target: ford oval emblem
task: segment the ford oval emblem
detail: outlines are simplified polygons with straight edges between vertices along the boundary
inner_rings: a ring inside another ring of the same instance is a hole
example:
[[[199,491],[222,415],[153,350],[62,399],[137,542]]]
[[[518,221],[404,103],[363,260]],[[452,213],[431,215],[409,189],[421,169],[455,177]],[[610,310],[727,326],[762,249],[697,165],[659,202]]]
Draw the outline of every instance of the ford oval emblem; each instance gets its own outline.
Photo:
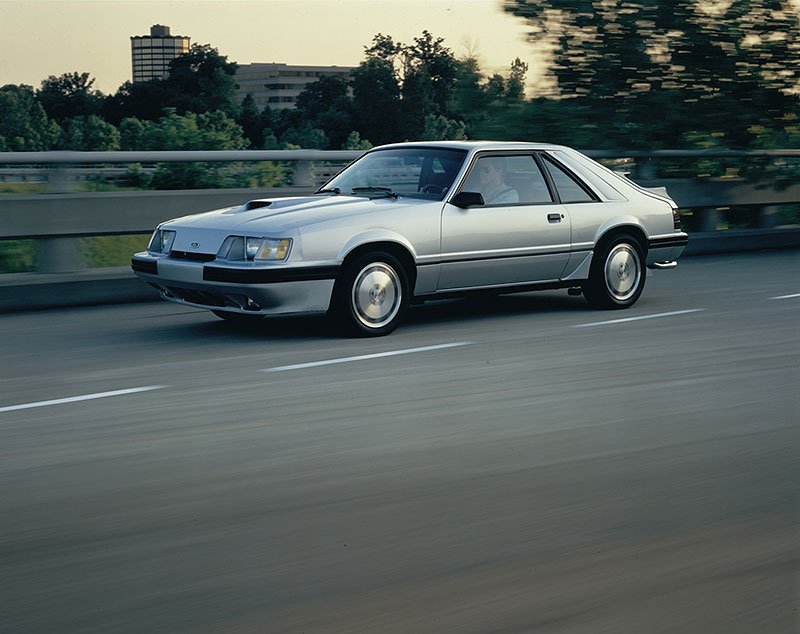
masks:
[[[201,245],[197,242],[193,242],[189,245],[194,248],[197,248]]]

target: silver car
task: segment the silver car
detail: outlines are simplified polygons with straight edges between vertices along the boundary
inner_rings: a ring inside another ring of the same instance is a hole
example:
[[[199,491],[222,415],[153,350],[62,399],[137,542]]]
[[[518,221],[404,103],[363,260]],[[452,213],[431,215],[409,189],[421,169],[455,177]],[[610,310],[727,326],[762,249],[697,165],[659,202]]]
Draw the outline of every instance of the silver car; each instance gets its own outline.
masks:
[[[689,237],[682,231],[675,203],[662,191],[645,189],[568,147],[545,144],[481,142],[421,142],[380,146],[364,154],[312,195],[253,200],[244,205],[188,216],[160,224],[146,251],[133,255],[132,269],[170,301],[207,309],[224,319],[250,319],[270,315],[327,312],[351,332],[363,336],[385,335],[397,327],[410,303],[474,291],[503,293],[568,287],[571,293],[583,293],[592,306],[611,309],[626,308],[636,303],[645,286],[646,268],[673,268]]]

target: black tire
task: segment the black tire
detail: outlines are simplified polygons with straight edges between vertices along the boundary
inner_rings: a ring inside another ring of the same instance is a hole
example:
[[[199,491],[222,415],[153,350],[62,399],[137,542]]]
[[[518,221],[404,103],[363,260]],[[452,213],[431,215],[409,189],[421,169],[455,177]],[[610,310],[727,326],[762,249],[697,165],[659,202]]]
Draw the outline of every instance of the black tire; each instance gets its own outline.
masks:
[[[598,250],[592,262],[589,279],[583,287],[584,295],[592,307],[604,309],[623,309],[632,306],[639,298],[644,288],[646,278],[645,255],[640,242],[628,234],[619,234],[613,237]]]
[[[380,336],[388,334],[395,330],[404,317],[410,298],[410,287],[406,270],[396,257],[384,251],[374,251],[359,256],[346,264],[335,285],[330,313],[332,318],[349,334],[364,337]]]
[[[260,314],[250,314],[226,311],[218,310],[212,310],[211,312],[216,316],[226,321],[241,323],[255,323],[264,319],[265,316]]]

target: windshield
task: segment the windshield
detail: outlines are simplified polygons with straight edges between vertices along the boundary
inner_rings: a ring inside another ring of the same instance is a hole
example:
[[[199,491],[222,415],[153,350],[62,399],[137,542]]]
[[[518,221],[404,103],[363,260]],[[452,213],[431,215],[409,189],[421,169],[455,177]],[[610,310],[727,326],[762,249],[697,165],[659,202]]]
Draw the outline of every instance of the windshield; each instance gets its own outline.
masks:
[[[336,193],[373,195],[380,192],[390,192],[397,195],[418,197],[433,200],[442,200],[450,188],[464,161],[467,151],[441,148],[403,148],[379,150],[367,154],[355,162],[323,186],[322,190]]]

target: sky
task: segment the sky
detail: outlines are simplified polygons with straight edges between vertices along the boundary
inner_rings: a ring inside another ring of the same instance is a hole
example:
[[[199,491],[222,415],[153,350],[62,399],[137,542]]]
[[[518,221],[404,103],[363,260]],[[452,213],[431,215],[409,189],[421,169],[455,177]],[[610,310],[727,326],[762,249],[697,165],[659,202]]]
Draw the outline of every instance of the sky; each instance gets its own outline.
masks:
[[[24,83],[38,88],[44,78],[69,72],[89,72],[96,80],[94,87],[109,95],[131,77],[130,35],[148,35],[152,24],[169,25],[172,34],[190,37],[192,43],[211,45],[237,63],[278,62],[290,64],[356,66],[363,58],[363,50],[379,32],[409,44],[426,29],[444,42],[460,58],[470,45],[477,50],[484,74],[507,71],[516,56],[529,64],[529,86],[545,71],[540,53],[526,39],[526,22],[502,12],[500,0],[71,0],[0,0],[0,85]]]

